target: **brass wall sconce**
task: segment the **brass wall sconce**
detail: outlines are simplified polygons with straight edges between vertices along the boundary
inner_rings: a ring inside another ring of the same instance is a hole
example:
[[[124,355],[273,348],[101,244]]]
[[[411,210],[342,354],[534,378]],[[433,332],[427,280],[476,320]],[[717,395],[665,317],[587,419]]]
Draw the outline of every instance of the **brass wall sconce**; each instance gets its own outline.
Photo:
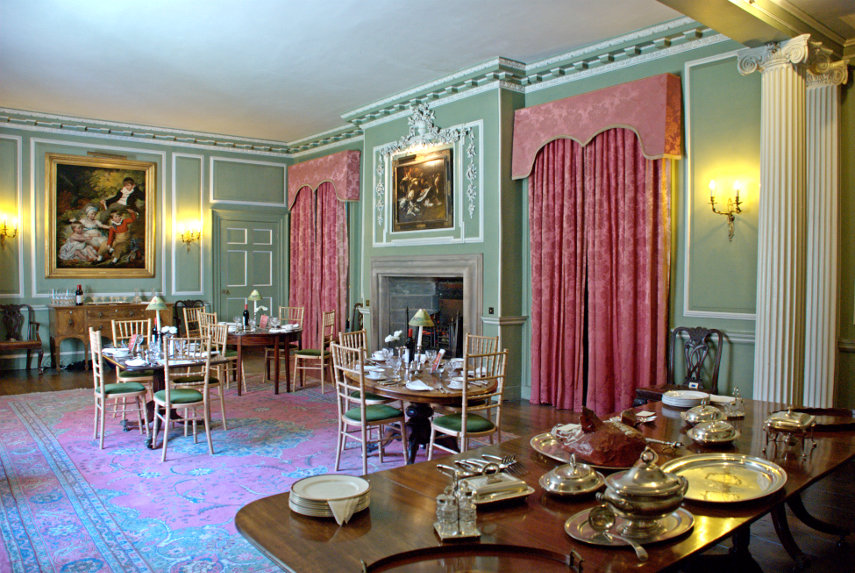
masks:
[[[741,213],[741,209],[740,192],[742,188],[742,184],[736,180],[733,185],[735,193],[735,198],[727,198],[726,209],[722,210],[716,208],[716,182],[712,179],[709,184],[710,192],[710,203],[713,212],[727,217],[728,225],[728,233],[729,241],[732,241],[734,234],[734,223],[735,215]]]
[[[6,238],[13,239],[18,235],[18,222],[16,218],[9,219],[7,215],[3,213],[0,223],[0,245],[5,245]]]
[[[181,226],[179,233],[179,237],[186,247],[188,252],[189,252],[191,244],[201,240],[201,230],[200,225],[195,223],[191,224],[186,224]]]

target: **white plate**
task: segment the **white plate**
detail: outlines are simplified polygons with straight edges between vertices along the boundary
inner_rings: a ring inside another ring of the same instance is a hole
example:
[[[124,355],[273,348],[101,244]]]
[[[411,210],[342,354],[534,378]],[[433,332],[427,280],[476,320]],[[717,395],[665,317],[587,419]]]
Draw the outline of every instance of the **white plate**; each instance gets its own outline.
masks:
[[[323,474],[300,479],[292,485],[291,490],[304,500],[329,500],[344,499],[363,494],[371,489],[368,481],[360,477],[334,474]]]
[[[456,380],[452,379],[447,385],[448,388],[458,390],[463,388],[463,384],[462,380]]]
[[[365,375],[366,380],[377,381],[385,380],[386,378],[385,376],[380,373],[376,372],[372,372]]]
[[[667,405],[682,408],[695,406],[700,404],[704,399],[709,398],[710,395],[704,392],[689,390],[671,390],[663,394],[662,398],[662,402]]]
[[[364,370],[370,372],[377,372],[381,373],[385,371],[385,368],[378,366],[366,366],[365,365]]]
[[[132,367],[144,366],[148,363],[143,359],[134,358],[126,361],[124,365]]]
[[[736,398],[732,396],[714,395],[710,395],[710,400],[712,403],[729,404],[735,402]]]
[[[432,390],[432,388],[420,380],[412,380],[406,383],[406,388],[410,390],[417,391],[428,391]]]

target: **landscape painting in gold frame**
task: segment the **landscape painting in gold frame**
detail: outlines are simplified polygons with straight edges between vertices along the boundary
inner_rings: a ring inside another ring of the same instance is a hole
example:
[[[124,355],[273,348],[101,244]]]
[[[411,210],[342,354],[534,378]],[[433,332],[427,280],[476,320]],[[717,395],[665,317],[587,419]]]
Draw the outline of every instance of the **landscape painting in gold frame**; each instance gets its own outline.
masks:
[[[47,153],[45,169],[46,189],[46,278],[143,278],[154,277],[155,259],[156,163],[105,157],[89,157]]]

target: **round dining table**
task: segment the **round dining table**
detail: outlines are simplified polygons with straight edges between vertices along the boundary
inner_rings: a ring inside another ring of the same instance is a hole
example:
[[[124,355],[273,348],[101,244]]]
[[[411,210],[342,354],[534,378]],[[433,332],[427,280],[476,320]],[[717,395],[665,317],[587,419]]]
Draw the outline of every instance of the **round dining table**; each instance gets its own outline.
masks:
[[[436,373],[430,373],[428,368],[411,375],[411,380],[423,382],[429,389],[414,389],[415,385],[408,386],[402,376],[396,380],[390,368],[380,365],[383,369],[383,379],[373,380],[368,376],[370,372],[366,370],[365,383],[366,390],[382,397],[402,401],[408,404],[406,408],[408,436],[407,453],[407,463],[413,463],[420,445],[428,445],[430,437],[430,419],[434,412],[432,405],[461,407],[462,401],[463,389],[450,387],[451,377],[446,373],[442,376]],[[498,380],[494,379],[485,385],[470,384],[467,393],[468,400],[475,399],[480,395],[489,394],[495,391],[498,385]]]

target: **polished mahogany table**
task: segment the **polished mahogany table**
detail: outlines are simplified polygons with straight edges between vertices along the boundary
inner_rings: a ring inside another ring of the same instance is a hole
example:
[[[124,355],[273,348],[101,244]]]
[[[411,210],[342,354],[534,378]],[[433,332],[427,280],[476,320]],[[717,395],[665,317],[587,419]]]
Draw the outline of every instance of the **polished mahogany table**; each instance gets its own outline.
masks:
[[[253,330],[246,330],[239,332],[229,332],[226,345],[233,345],[237,347],[237,368],[238,376],[243,377],[243,352],[245,347],[260,347],[275,348],[274,363],[274,394],[279,394],[280,354],[284,356],[286,371],[286,392],[291,392],[290,354],[287,350],[291,341],[297,341],[302,335],[302,329],[296,329],[288,331],[274,330],[257,328]],[[237,386],[238,395],[241,395],[242,381],[239,380]],[[287,351],[280,352],[280,348]]]
[[[578,542],[564,532],[563,525],[570,516],[596,504],[592,495],[581,499],[553,497],[538,485],[539,476],[560,464],[531,449],[528,436],[456,455],[367,475],[372,488],[370,508],[355,515],[347,525],[339,528],[333,520],[307,517],[289,511],[287,492],[259,499],[240,509],[234,521],[238,530],[275,563],[288,571],[360,571],[362,560],[369,565],[389,556],[419,548],[456,545],[441,542],[434,532],[435,497],[448,483],[448,478],[435,469],[436,464],[489,452],[498,455],[515,454],[527,470],[523,478],[536,491],[522,500],[478,506],[478,525],[483,535],[471,545],[500,544],[529,547],[564,554],[577,553],[583,560],[582,571],[657,571],[679,566],[691,570],[691,559],[730,536],[734,539],[735,570],[759,570],[747,551],[750,524],[768,513],[777,514],[776,527],[786,527],[785,503],[799,507],[801,491],[855,456],[855,432],[848,430],[816,432],[817,446],[805,460],[798,456],[770,457],[788,472],[788,483],[774,494],[758,500],[736,504],[707,504],[684,501],[683,506],[695,516],[694,529],[675,539],[646,546],[651,558],[645,563],[638,562],[632,549],[599,547]],[[733,446],[713,450],[694,445],[676,450],[675,455],[715,451],[739,452],[762,457],[765,435],[760,426],[767,415],[782,405],[746,400],[746,418],[735,423],[743,433]],[[656,421],[639,427],[647,437],[690,443],[678,411],[658,402],[644,407],[658,413]],[[833,526],[817,522],[811,526]]]
[[[462,402],[462,388],[451,388],[447,385],[451,377],[447,374],[443,377],[425,370],[413,376],[432,388],[428,390],[412,390],[406,387],[406,383],[402,380],[392,384],[384,383],[366,378],[365,382],[367,391],[386,398],[405,401],[409,404],[406,409],[408,434],[407,455],[407,464],[413,463],[421,445],[428,446],[430,434],[430,418],[434,412],[431,405],[460,407]],[[467,393],[469,400],[477,400],[478,395],[494,392],[498,383],[494,378],[488,385],[482,386],[471,384]],[[386,375],[391,374],[391,370],[386,369]],[[443,435],[438,438],[448,441]]]

